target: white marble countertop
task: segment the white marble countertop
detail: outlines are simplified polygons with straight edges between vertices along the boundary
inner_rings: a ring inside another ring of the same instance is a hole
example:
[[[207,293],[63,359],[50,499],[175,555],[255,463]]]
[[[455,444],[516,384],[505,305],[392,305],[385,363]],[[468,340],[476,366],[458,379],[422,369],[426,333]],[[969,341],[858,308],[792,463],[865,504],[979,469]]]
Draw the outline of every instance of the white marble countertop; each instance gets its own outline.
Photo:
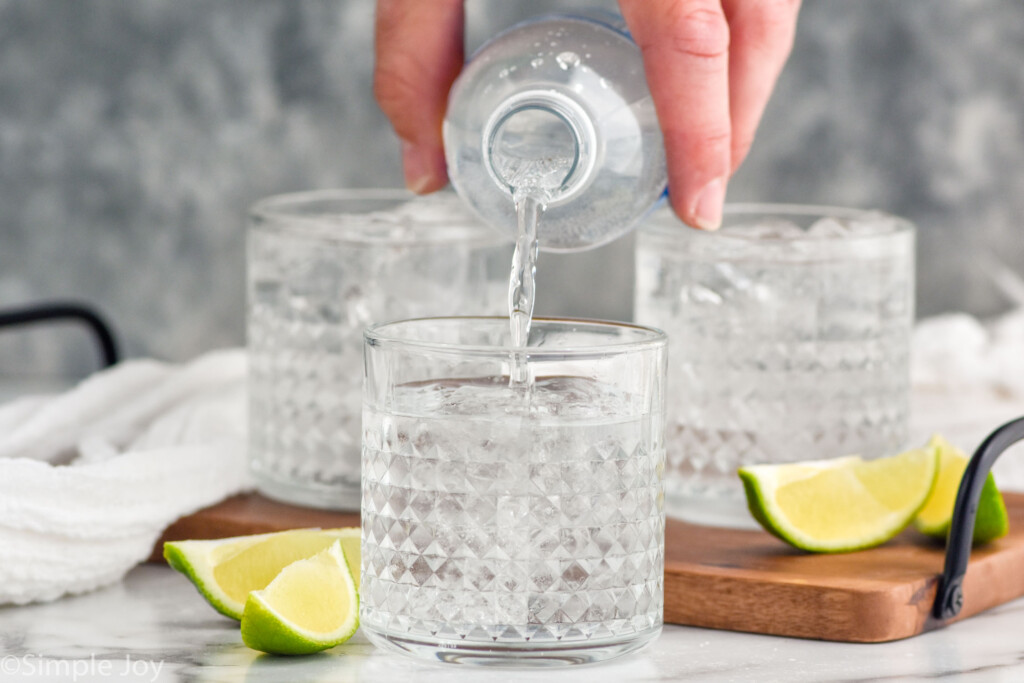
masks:
[[[215,613],[182,576],[163,566],[145,565],[132,570],[124,582],[96,592],[40,605],[0,608],[0,681],[150,682],[155,681],[294,683],[314,681],[389,683],[393,681],[500,683],[511,681],[558,681],[591,683],[637,681],[918,681],[923,680],[1024,681],[1024,598],[941,630],[899,642],[869,645],[832,643],[669,626],[657,641],[645,650],[605,664],[573,669],[534,671],[485,670],[418,662],[378,651],[359,634],[350,642],[320,655],[292,658],[259,655],[242,645],[237,624]]]

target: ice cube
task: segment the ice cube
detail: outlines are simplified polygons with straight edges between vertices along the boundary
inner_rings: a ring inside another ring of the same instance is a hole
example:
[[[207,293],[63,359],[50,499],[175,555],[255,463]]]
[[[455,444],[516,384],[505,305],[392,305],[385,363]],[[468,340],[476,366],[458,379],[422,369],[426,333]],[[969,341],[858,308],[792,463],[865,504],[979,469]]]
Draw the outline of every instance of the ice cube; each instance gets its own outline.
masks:
[[[858,237],[887,235],[898,231],[904,223],[900,219],[884,213],[872,211],[864,213],[845,221],[849,233]]]
[[[817,239],[840,239],[850,236],[851,232],[849,224],[836,218],[826,217],[818,220],[811,225],[806,232],[806,237]]]
[[[679,295],[679,300],[686,305],[690,303],[702,305],[720,305],[723,300],[722,296],[714,290],[700,284],[692,284],[681,289]]]
[[[796,224],[787,220],[775,218],[766,218],[755,222],[735,224],[723,227],[720,233],[729,236],[741,237],[746,239],[779,240],[794,239],[804,236],[804,231]]]
[[[691,297],[694,302],[710,305],[720,305],[727,301],[748,300],[763,300],[770,295],[770,290],[759,279],[760,275],[757,270],[753,270],[731,263],[716,263],[713,268],[713,276],[704,282],[705,286],[697,285],[691,286]]]
[[[465,206],[454,193],[443,192],[425,196],[415,197],[388,210],[366,213],[360,220],[359,233],[368,239],[378,239],[397,242],[413,240],[420,236],[429,236],[440,227],[444,228],[474,220]]]

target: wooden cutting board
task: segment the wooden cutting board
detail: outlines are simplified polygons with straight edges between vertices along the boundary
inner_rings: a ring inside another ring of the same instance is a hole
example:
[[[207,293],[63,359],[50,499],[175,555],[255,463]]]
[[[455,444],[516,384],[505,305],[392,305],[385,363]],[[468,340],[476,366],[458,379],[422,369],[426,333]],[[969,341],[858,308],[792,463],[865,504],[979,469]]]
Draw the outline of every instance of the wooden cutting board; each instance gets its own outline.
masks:
[[[666,526],[665,622],[677,624],[805,638],[857,642],[880,642],[901,639],[943,626],[930,616],[944,557],[944,548],[911,529],[880,548],[848,554],[810,555],[792,548],[764,532],[702,527],[671,519]],[[358,515],[297,508],[252,494],[237,496],[173,523],[166,531],[150,560],[160,561],[163,540],[216,538],[304,527],[358,526]],[[1009,535],[973,552],[964,584],[962,619],[1024,595],[1024,494],[1005,494],[1011,530]]]

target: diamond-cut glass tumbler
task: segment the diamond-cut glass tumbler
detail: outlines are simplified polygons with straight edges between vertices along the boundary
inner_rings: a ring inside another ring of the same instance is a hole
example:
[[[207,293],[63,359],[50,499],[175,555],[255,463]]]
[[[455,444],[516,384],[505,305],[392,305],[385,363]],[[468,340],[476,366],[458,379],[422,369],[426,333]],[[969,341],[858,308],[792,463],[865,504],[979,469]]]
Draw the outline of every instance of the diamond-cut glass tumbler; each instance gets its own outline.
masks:
[[[410,320],[372,327],[367,331],[363,445],[361,625],[368,638],[384,648],[447,662],[523,666],[594,662],[635,650],[657,636],[662,625],[664,526],[661,493],[665,336],[659,331],[632,325],[535,319],[527,352],[529,383],[509,386],[511,364],[523,358],[509,346],[508,317]]]
[[[781,205],[728,206],[722,228],[714,234],[688,229],[666,211],[653,217],[637,237],[635,320],[664,329],[670,337],[667,433],[666,506],[668,514],[699,522],[735,526],[751,525],[736,468],[754,463],[776,463],[859,454],[867,458],[894,454],[906,444],[909,406],[909,344],[914,308],[914,229],[907,221],[881,213],[836,208]]]
[[[450,192],[423,198],[395,190],[355,190],[302,193],[268,198],[251,208],[248,241],[248,324],[251,470],[261,493],[304,506],[358,510],[360,497],[360,432],[363,329],[371,323],[423,315],[499,313],[505,309],[511,247],[497,233],[474,218]]]

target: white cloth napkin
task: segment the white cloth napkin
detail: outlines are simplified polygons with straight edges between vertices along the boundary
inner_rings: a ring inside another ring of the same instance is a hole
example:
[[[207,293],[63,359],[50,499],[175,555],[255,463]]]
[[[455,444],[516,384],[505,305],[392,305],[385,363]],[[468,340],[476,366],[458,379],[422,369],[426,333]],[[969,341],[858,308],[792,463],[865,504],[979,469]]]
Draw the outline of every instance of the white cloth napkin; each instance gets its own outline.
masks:
[[[911,373],[912,383],[911,439],[913,444],[924,444],[930,433],[939,432],[970,455],[988,434],[1005,422],[1024,416],[1024,306],[986,324],[966,314],[949,314],[920,321],[913,332]],[[1001,456],[992,469],[1000,489],[1024,491],[1024,443],[1018,443]]]
[[[246,359],[243,349],[212,352],[179,367],[148,360],[128,361],[96,374],[61,396],[25,397],[0,406],[0,604],[53,600],[65,594],[83,592],[120,580],[127,571],[146,558],[164,529],[177,519],[247,488],[245,387]]]

